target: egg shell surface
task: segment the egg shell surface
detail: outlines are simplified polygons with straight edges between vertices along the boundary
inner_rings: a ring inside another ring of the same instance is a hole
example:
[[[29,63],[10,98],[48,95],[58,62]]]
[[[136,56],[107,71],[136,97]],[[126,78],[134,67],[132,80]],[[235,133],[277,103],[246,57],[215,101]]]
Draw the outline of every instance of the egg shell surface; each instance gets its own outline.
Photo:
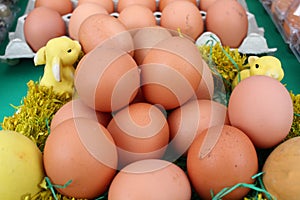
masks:
[[[115,174],[117,166],[117,151],[113,140],[107,129],[97,122],[93,120],[84,118],[74,118],[64,121],[52,130],[46,141],[44,151],[44,163],[46,174],[50,179],[52,184],[63,185],[70,181],[72,182],[65,188],[57,188],[58,192],[69,197],[80,198],[86,198],[93,199],[104,193],[107,189]]]
[[[241,130],[248,135],[256,147],[261,148],[270,148],[280,143],[289,133],[293,120],[293,103],[289,93],[285,86],[282,83],[275,79],[267,76],[259,75],[251,76],[241,81],[233,90],[229,100],[228,109],[228,113],[231,124]]]
[[[31,48],[34,52],[36,52],[41,48],[46,45],[49,40],[60,36],[64,36],[66,33],[66,26],[60,14],[56,11],[50,8],[41,6],[43,7],[38,7],[33,9],[27,14],[26,19],[24,23],[24,36],[27,43]]]
[[[283,200],[287,199],[292,200],[296,200],[300,195],[299,187],[300,173],[299,169],[300,157],[299,150],[300,140],[299,136],[290,139],[282,143],[274,149],[271,153],[267,158],[262,169],[264,173],[263,177],[263,181],[264,185],[269,193],[273,195],[277,200]]]
[[[163,27],[176,31],[180,30],[181,33],[190,38],[193,40],[196,40],[204,30],[204,22],[202,18],[202,16],[197,6],[192,3],[188,1],[174,1],[166,6],[163,10],[161,14],[160,25]]]
[[[227,112],[227,107],[217,102],[209,100],[193,100],[188,102],[182,106],[172,111],[168,116],[168,122],[170,129],[170,144],[177,152],[181,154],[185,154],[189,148],[195,138],[200,134],[206,129],[214,126],[228,124],[229,126],[229,120]]]
[[[119,12],[119,13],[125,8],[131,5],[140,5],[144,6],[148,8],[153,12],[156,11],[156,0],[118,0],[117,7],[117,12]]]
[[[110,13],[114,12],[114,1],[112,0],[78,0],[77,6],[82,4],[85,3],[94,3],[98,4],[104,8],[105,8],[108,13]]]
[[[245,9],[238,1],[234,0],[218,0],[214,3],[208,7],[206,14],[206,18],[205,22],[206,30],[212,32],[217,35],[220,39],[223,46],[228,46],[232,48],[238,48],[242,42],[247,35],[248,31],[248,19],[247,14]]]
[[[79,96],[84,103],[93,109],[102,112],[109,112],[116,111],[130,104],[135,97],[140,87],[140,75],[138,67],[133,58],[127,53],[117,48],[111,48],[107,46],[99,46],[84,56],[79,62],[75,71],[74,83]]]
[[[210,100],[213,99],[214,94],[215,90],[214,86],[215,86],[214,82],[214,78],[211,70],[205,60],[202,60],[203,69],[202,74],[202,78],[199,85],[197,91],[196,89],[196,93],[197,99],[206,99]],[[215,89],[218,90],[218,88]]]
[[[25,194],[29,194],[33,196],[43,189],[39,186],[45,175],[43,165],[43,161],[42,152],[38,148],[35,143],[28,138],[24,135],[18,132],[6,130],[1,130],[0,133],[0,186],[1,184],[0,191],[1,199],[10,200],[22,199]]]
[[[68,13],[72,13],[73,9],[73,5],[71,0],[40,0],[36,0],[34,5],[35,9],[37,7],[44,6],[52,9],[55,10],[61,14],[59,15],[63,15],[61,16],[68,14]]]
[[[250,178],[258,172],[258,160],[255,148],[250,139],[240,130],[232,126],[226,125],[222,125],[220,126],[215,126],[207,129],[196,138],[190,147],[187,157],[187,170],[192,184],[199,196],[204,199],[211,199],[211,191],[216,194],[226,187],[231,187],[239,183],[247,183],[252,184],[255,180]],[[225,196],[221,199],[228,200],[238,200],[243,198],[251,189],[240,187]],[[209,150],[208,155],[203,153]],[[206,143],[211,144],[206,147]]]
[[[186,38],[175,36],[174,37],[170,37],[163,40],[158,43],[149,51],[143,61],[143,64],[140,66],[141,70],[141,86],[145,99],[153,104],[159,104],[168,110],[176,108],[186,102],[195,95],[195,92],[198,87],[202,77],[202,58],[195,44]]]
[[[80,27],[79,32],[79,41],[81,44],[84,52],[87,53],[89,52],[98,46],[103,45],[107,45],[111,47],[119,48],[129,53],[133,53],[133,49],[134,49],[132,37],[130,33],[127,29],[124,24],[122,24],[119,20],[114,17],[110,15],[104,14],[95,14],[91,16],[84,20]]]
[[[137,161],[126,166],[117,174],[112,183],[109,189],[108,194],[108,200],[135,200],[148,199],[163,200],[170,199],[191,200],[191,189],[190,184],[186,175],[184,171],[176,165],[170,162],[164,160],[154,159],[147,159],[143,160]]]
[[[73,11],[70,18],[68,26],[68,29],[69,35],[72,39],[79,40],[79,30],[81,25],[85,19],[94,14],[98,14],[99,13],[104,14],[108,14],[107,10],[98,4],[93,3],[89,2],[86,2],[86,3],[78,5]]]
[[[152,11],[147,7],[140,5],[130,5],[123,9],[119,14],[118,19],[124,24],[127,29],[128,30],[137,29],[141,28],[148,27],[156,26],[156,20],[154,15]],[[143,16],[142,18],[136,17],[138,16]]]
[[[163,11],[164,8],[169,4],[176,1],[180,1],[178,0],[160,0],[159,3],[159,11]],[[188,1],[192,3],[196,6],[197,5],[197,1],[195,0],[183,0],[184,1]],[[181,0],[179,0],[181,1],[183,1]]]
[[[155,26],[153,27],[148,27],[137,30],[133,37],[134,47],[134,58],[137,64],[141,65],[146,55],[152,47],[153,47],[159,42],[167,38],[172,36],[170,32],[166,29],[160,26]]]
[[[82,117],[90,119],[97,121],[105,127],[106,127],[112,117],[110,113],[103,112],[97,111],[84,104],[80,98],[76,98],[78,99],[73,99],[61,107],[54,115],[51,121],[50,128],[52,130],[59,124],[68,119]]]
[[[160,158],[163,156],[169,141],[169,127],[166,119],[164,115],[159,108],[154,105],[147,103],[135,103],[128,106],[116,113],[113,118],[110,122],[107,127],[108,130],[111,134],[118,148],[119,162],[119,166],[123,167],[128,164],[138,160],[154,158]]]

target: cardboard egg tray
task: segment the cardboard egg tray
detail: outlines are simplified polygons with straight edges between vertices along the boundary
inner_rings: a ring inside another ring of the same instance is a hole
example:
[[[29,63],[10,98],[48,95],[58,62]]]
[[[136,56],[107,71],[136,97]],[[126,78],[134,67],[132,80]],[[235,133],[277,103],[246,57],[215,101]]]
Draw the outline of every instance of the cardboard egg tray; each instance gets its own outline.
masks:
[[[28,0],[28,3],[25,12],[22,16],[18,18],[17,24],[14,32],[9,32],[8,37],[9,42],[6,47],[4,55],[0,55],[0,59],[9,60],[13,59],[26,58],[34,58],[35,53],[26,42],[23,31],[24,24],[27,14],[34,8],[35,0]],[[256,20],[254,15],[247,11],[248,19],[248,35],[244,40],[239,48],[239,52],[245,54],[266,54],[276,52],[277,48],[268,48],[266,39],[264,37],[264,29],[257,26]],[[197,44],[203,44],[207,38],[207,34],[213,34],[207,32],[201,35],[197,41]],[[70,18],[72,14],[70,13],[63,16],[62,17],[67,26]],[[159,25],[161,13],[157,11],[154,14],[158,23]],[[245,0],[239,0],[242,6],[247,10],[248,10]],[[71,0],[75,9],[77,5],[78,0]],[[117,6],[118,0],[113,0],[115,7],[115,12]],[[110,14],[117,17],[119,13],[114,12]],[[201,11],[202,15],[205,21],[205,12]],[[160,0],[156,0],[157,8]],[[201,0],[197,0],[198,6],[200,1]]]
[[[292,51],[295,55],[299,62],[300,62],[300,32],[299,25],[298,23],[298,27],[296,27],[290,23],[287,22],[287,14],[292,11],[294,16],[299,17],[299,21],[300,19],[300,5],[299,0],[286,0],[288,1],[282,0],[260,0],[260,1],[272,20],[281,35],[283,39],[289,46]],[[276,3],[280,1],[284,2],[290,1],[291,5],[286,9],[282,7]],[[284,31],[288,28],[290,31],[290,33],[287,33],[287,31]]]

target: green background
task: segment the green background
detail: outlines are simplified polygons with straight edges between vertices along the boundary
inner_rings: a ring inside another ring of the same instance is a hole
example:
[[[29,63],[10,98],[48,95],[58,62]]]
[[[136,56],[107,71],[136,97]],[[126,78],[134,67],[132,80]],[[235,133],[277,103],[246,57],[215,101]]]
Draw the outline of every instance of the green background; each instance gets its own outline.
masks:
[[[10,65],[4,62],[0,62],[0,122],[2,122],[4,116],[11,116],[16,111],[11,105],[20,105],[23,97],[26,96],[27,90],[27,82],[30,80],[38,80],[43,72],[43,67],[35,67],[33,64],[33,59],[21,59],[17,65]],[[250,12],[254,14],[259,27],[263,27],[265,31],[265,35],[269,48],[278,48],[274,55],[281,60],[285,72],[285,76],[281,83],[286,84],[287,89],[291,90],[295,93],[300,93],[300,81],[298,80],[300,73],[300,64],[286,43],[285,43],[270,17],[261,4],[259,0],[246,0]],[[24,0],[20,0],[19,5],[22,9],[18,16],[22,15],[28,2]],[[1,45],[0,54],[3,55],[7,41]],[[12,32],[14,29],[13,25]]]

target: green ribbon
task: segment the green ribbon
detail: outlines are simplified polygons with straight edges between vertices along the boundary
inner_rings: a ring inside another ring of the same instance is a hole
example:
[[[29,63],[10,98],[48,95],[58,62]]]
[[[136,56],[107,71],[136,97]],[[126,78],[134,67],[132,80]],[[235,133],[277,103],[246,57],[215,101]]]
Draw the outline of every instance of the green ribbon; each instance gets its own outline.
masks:
[[[212,200],[220,200],[225,196],[235,190],[242,187],[245,188],[249,188],[255,191],[262,193],[264,193],[268,200],[276,200],[276,198],[271,195],[265,188],[262,181],[261,176],[264,172],[262,172],[250,177],[253,179],[257,179],[259,184],[259,187],[254,184],[243,183],[239,183],[231,187],[227,187],[221,190],[218,194],[214,195],[212,190],[211,192]]]
[[[50,133],[50,127],[48,118],[45,119],[47,130],[49,136]]]
[[[55,200],[59,200],[58,199],[55,192],[54,188],[65,188],[71,184],[72,180],[66,181],[68,182],[63,185],[60,185],[52,184],[49,178],[47,177],[45,177],[45,180],[47,184],[47,186],[50,190]]]

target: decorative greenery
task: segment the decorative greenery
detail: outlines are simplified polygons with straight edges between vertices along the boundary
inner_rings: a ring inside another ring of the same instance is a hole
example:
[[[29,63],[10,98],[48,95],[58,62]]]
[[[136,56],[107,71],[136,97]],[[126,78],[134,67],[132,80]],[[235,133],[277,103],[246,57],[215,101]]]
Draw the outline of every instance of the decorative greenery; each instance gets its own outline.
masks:
[[[203,45],[198,47],[199,50],[202,56],[202,57],[208,64],[215,76],[217,76],[221,75],[223,80],[223,84],[225,84],[225,87],[227,92],[231,92],[231,83],[236,76],[237,76],[238,72],[248,67],[245,63],[246,63],[247,56],[245,55],[240,54],[237,49],[229,49],[231,48],[227,46],[223,46],[219,43],[214,44],[216,45]]]
[[[43,151],[46,138],[47,138],[49,133],[48,129],[53,116],[59,109],[62,106],[72,98],[69,94],[65,93],[61,94],[54,93],[52,88],[41,86],[38,83],[31,80],[27,83],[28,89],[27,96],[23,100],[20,106],[13,106],[16,110],[15,114],[9,117],[5,117],[1,125],[4,130],[11,130],[16,131],[26,136],[36,143],[40,150]]]
[[[300,136],[300,94],[294,94],[291,90],[290,93],[293,103],[294,113],[293,122],[290,131],[288,135],[285,139],[286,140],[287,140],[294,137]]]

